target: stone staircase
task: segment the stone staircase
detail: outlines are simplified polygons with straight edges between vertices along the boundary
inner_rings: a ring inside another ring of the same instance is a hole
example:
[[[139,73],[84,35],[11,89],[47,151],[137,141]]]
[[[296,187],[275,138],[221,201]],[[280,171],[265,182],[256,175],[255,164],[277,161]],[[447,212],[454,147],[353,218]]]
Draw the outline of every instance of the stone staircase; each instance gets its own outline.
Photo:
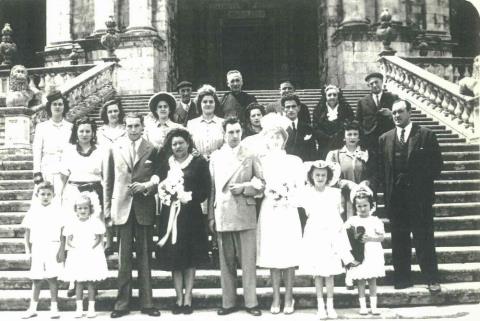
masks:
[[[378,297],[380,307],[430,305],[475,303],[480,302],[480,152],[478,146],[467,143],[442,125],[429,118],[418,110],[413,110],[414,121],[435,131],[440,143],[445,163],[441,176],[435,183],[436,193],[435,216],[435,234],[443,292],[432,296],[423,285],[399,291],[393,289],[389,224],[385,219],[387,236],[384,242],[387,276],[379,282]],[[31,283],[28,277],[29,261],[24,251],[23,236],[24,232],[19,224],[28,208],[32,193],[32,154],[21,154],[17,151],[11,154],[1,153],[0,174],[0,310],[25,310],[29,302]],[[220,271],[211,269],[202,269],[197,272],[194,294],[194,305],[198,308],[215,308],[221,305]],[[168,309],[174,301],[175,296],[170,274],[154,268],[152,272],[155,302],[160,309]],[[96,308],[106,310],[111,309],[116,293],[116,278],[118,259],[116,254],[109,259],[110,277],[100,284]],[[313,280],[310,276],[298,274],[295,281],[295,295],[298,308],[316,308],[316,298]],[[357,290],[345,290],[343,276],[336,278],[335,305],[339,307],[358,307]],[[271,287],[268,270],[259,269],[257,273],[257,290],[261,306],[268,309],[271,302]],[[126,111],[139,110],[146,113],[149,95],[122,96]],[[311,108],[317,103],[320,97],[319,90],[298,90],[301,100]],[[74,299],[66,297],[66,284],[62,283],[59,295],[60,310],[74,310]],[[278,98],[278,91],[253,91],[260,103],[266,103]],[[366,91],[345,91],[345,96],[353,108],[358,100]],[[419,269],[414,257],[414,278],[417,285],[421,280]],[[48,308],[47,291],[43,291],[40,308]],[[90,115],[98,120],[98,111]],[[381,194],[379,211],[383,210]],[[237,284],[241,285],[240,276]],[[133,307],[138,306],[134,300]]]

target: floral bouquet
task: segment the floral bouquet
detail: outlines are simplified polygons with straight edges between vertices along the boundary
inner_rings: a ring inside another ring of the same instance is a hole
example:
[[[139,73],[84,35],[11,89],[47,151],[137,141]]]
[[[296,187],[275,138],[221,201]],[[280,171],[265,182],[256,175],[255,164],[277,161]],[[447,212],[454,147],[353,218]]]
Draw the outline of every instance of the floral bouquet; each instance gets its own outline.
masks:
[[[364,151],[358,148],[354,153],[354,157],[365,163],[368,161],[369,157],[368,151]]]
[[[267,184],[265,191],[266,196],[274,200],[275,206],[285,206],[291,204],[289,203],[293,189],[288,183],[284,182],[278,182],[280,183],[272,184]]]
[[[180,214],[181,204],[189,202],[192,198],[192,192],[186,192],[184,189],[184,184],[183,171],[179,168],[174,168],[170,169],[165,180],[160,183],[158,188],[159,196],[161,203],[167,206],[170,206],[169,221],[168,219],[167,231],[157,244],[161,247],[164,247],[171,234],[171,240],[172,244],[175,244],[177,240],[177,223],[178,215]]]

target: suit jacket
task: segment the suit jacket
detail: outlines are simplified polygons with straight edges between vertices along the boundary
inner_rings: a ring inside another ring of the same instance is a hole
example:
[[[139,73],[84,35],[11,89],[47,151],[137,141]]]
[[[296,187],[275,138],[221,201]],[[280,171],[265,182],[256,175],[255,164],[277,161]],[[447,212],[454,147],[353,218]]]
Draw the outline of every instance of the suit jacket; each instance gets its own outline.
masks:
[[[439,145],[437,141],[436,136],[432,131],[416,124],[412,124],[412,128],[407,141],[408,145],[407,172],[407,181],[409,185],[410,194],[415,198],[414,203],[421,207],[425,213],[430,212],[434,201],[434,181],[440,174],[443,163]],[[394,175],[395,167],[394,161],[395,157],[395,145],[396,129],[392,129],[379,138],[379,148],[378,161],[377,182],[384,185],[384,200],[388,215],[391,209],[391,203],[395,185],[395,179]]]
[[[373,100],[372,93],[365,96],[358,101],[356,113],[356,119],[362,127],[366,136],[375,132],[378,134],[377,138],[382,134],[395,127],[391,118],[383,116],[377,114],[377,111],[382,108],[392,109],[393,102],[397,99],[397,96],[390,93],[384,91],[380,100],[380,105],[378,108]]]
[[[257,217],[256,212],[256,202],[254,196],[261,194],[262,190],[257,190],[252,187],[245,187],[241,193],[237,195],[233,195],[229,190],[230,183],[243,183],[250,182],[254,177],[263,180],[263,176],[258,158],[247,152],[246,148],[240,146],[236,155],[232,155],[231,148],[225,144],[222,148],[212,153],[210,161],[210,170],[212,181],[212,187],[209,202],[209,220],[215,219],[216,227],[217,231],[222,232],[247,230],[256,228]]]
[[[298,114],[298,116],[299,120],[310,125],[311,125],[311,120],[310,113],[308,108],[305,104],[301,103],[300,106],[300,110]],[[281,104],[281,99],[279,99],[271,103],[266,106],[266,113],[274,112],[283,115],[283,108]]]
[[[154,196],[157,184],[152,179],[159,162],[158,150],[150,143],[146,140],[142,138],[137,154],[135,163],[132,168],[130,161],[130,153],[131,141],[128,137],[124,137],[116,142],[109,152],[108,159],[106,166],[104,186],[104,199],[105,217],[111,217],[113,224],[117,225],[121,225],[126,223],[133,207],[136,219],[140,225],[153,225],[156,208],[156,204]],[[134,182],[147,183],[147,189],[146,193],[138,193],[132,196],[128,191],[128,185]]]
[[[189,105],[189,109],[188,112],[184,109],[181,102],[179,100],[177,103],[175,112],[173,116],[173,121],[186,127],[188,121],[195,118],[200,117],[201,113],[197,108],[197,107],[194,101],[192,100]]]
[[[308,125],[304,123],[299,120],[296,130],[296,134],[294,133],[292,128],[290,127],[287,128],[287,132],[289,136],[287,141],[285,147],[287,154],[295,155],[299,157],[304,161],[309,161],[314,159],[316,155],[316,146],[313,134],[312,128]]]
[[[236,94],[230,91],[224,94],[220,103],[221,107],[220,113],[218,116],[222,118],[227,118],[231,116],[237,116],[239,119],[242,125],[245,123],[245,108],[251,103],[257,101],[255,96],[249,94],[243,91]]]

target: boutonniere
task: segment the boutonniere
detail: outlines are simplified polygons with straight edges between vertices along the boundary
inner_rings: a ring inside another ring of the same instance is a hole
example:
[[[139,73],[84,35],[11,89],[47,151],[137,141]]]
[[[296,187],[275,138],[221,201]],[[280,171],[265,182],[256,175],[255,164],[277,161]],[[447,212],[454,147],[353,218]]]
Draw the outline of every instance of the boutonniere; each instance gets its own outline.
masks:
[[[357,149],[354,153],[354,157],[366,163],[367,162],[369,158],[368,151],[363,151],[359,149]]]

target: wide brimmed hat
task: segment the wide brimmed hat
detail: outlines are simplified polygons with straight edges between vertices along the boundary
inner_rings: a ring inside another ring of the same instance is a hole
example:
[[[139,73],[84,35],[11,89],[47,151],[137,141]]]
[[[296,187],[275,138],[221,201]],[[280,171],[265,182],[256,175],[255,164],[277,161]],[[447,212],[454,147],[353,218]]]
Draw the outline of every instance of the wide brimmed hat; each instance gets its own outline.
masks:
[[[383,78],[384,78],[382,74],[378,72],[374,72],[369,74],[365,77],[365,81],[368,82],[370,78],[379,78],[383,80]]]
[[[308,173],[312,168],[313,167],[318,169],[322,169],[326,168],[330,170],[332,172],[332,176],[330,180],[326,182],[328,186],[334,186],[338,181],[340,177],[341,173],[341,168],[339,164],[335,162],[331,162],[323,160],[315,160],[317,161],[306,162],[304,163],[307,175],[308,175]]]
[[[159,101],[166,101],[169,106],[170,111],[171,113],[175,111],[176,107],[176,100],[174,96],[166,92],[160,92],[151,96],[148,103],[149,108],[152,112],[152,113],[156,114],[156,108]]]

